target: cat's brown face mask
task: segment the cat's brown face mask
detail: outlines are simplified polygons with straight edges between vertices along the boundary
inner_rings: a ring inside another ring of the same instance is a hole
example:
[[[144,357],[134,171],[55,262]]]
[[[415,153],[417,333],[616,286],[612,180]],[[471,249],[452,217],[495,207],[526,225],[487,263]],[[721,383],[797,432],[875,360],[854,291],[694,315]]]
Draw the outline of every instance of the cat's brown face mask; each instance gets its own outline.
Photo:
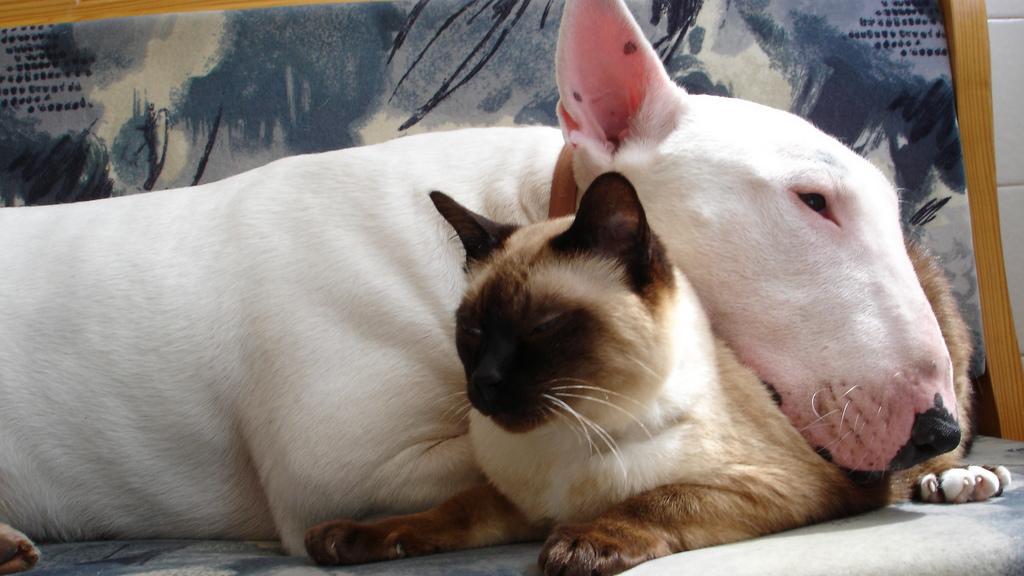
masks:
[[[466,374],[468,399],[479,412],[510,432],[527,432],[555,418],[616,420],[602,413],[628,412],[646,394],[645,377],[637,377],[637,371],[665,373],[657,368],[666,360],[654,344],[644,351],[645,342],[657,342],[659,309],[674,289],[673,271],[658,240],[649,229],[642,208],[630,183],[617,174],[600,177],[584,195],[576,220],[561,219],[520,231],[517,227],[494,223],[436,192],[431,195],[440,212],[456,230],[466,250],[470,285],[456,314],[456,346]]]
[[[538,302],[522,292],[522,287],[512,282],[499,281],[489,282],[478,297],[464,300],[457,314],[456,345],[466,373],[468,398],[474,407],[507,430],[514,432],[530,430],[553,416],[555,406],[565,401],[565,392],[573,390],[578,383],[593,381],[596,349],[595,343],[601,340],[602,324],[592,314],[568,301]]]

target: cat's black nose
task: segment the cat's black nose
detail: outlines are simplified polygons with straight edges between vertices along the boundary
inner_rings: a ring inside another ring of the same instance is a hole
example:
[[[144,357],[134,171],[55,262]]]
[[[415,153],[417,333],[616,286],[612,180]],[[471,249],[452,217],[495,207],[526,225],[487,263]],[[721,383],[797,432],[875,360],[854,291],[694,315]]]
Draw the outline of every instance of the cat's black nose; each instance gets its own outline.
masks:
[[[468,383],[468,397],[473,406],[485,416],[492,416],[498,409],[497,398],[503,379],[501,372],[493,367],[482,367],[474,371]]]
[[[894,471],[904,470],[922,462],[952,450],[960,444],[961,432],[957,420],[942,405],[941,398],[936,398],[936,407],[917,415],[911,433],[911,438],[901,449],[890,463],[890,468]]]
[[[504,392],[506,378],[514,365],[519,342],[515,337],[493,330],[489,332],[486,344],[480,356],[479,362],[469,372],[467,391],[470,403],[485,416],[491,416],[501,411],[501,404],[503,397],[508,396]]]

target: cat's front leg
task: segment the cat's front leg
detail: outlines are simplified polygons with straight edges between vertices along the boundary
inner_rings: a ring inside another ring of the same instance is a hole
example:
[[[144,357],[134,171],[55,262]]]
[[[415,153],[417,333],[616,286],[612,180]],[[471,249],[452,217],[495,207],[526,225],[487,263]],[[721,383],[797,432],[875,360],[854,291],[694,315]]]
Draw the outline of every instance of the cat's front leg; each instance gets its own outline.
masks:
[[[517,508],[488,483],[460,493],[433,509],[422,513],[393,517],[372,523],[362,523],[345,520],[325,522],[310,529],[305,536],[306,551],[314,561],[322,565],[357,564],[508,543],[538,538],[543,534],[542,528],[531,524]]]
[[[12,574],[29,570],[34,567],[39,558],[38,550],[27,536],[5,524],[0,524],[0,575]]]
[[[549,536],[542,549],[539,560],[540,567],[546,576],[607,576],[619,573],[646,561],[671,554],[672,550],[664,540],[639,523],[601,518],[590,523],[560,526]]]
[[[708,486],[679,484],[662,486],[634,496],[612,507],[595,520],[587,523],[557,527],[544,544],[539,561],[542,571],[548,576],[609,576],[626,570],[646,561],[681,551],[746,539],[777,530],[774,526],[759,526],[756,519],[762,516],[763,509],[771,508],[772,504],[753,499],[741,489],[729,490]],[[745,510],[746,505],[749,517],[741,518],[734,513],[738,510]]]
[[[652,559],[683,551],[740,541],[883,506],[888,501],[888,481],[872,486],[859,487],[837,472],[834,477],[835,482],[805,474],[797,484],[787,483],[788,475],[780,478],[775,469],[755,468],[751,473],[729,474],[723,466],[723,476],[714,484],[678,484],[661,486],[633,496],[613,506],[592,522],[557,527],[544,544],[539,561],[543,571],[547,576],[577,575],[610,576]],[[809,460],[816,466],[824,467],[829,465]]]

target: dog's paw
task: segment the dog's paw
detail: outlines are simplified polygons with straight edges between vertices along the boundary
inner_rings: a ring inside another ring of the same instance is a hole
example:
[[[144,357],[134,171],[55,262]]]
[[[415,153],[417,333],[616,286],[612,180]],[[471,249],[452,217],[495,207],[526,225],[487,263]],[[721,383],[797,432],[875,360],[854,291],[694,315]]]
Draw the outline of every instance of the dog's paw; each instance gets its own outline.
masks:
[[[420,536],[415,528],[398,523],[385,521],[371,524],[366,524],[345,520],[324,522],[308,530],[305,537],[305,546],[308,554],[317,564],[330,566],[358,564],[416,556],[433,553],[439,550],[430,544],[429,539]]]
[[[29,570],[38,562],[40,554],[38,550],[29,538],[20,532],[4,524],[0,524],[0,575],[12,574]]]
[[[539,559],[540,568],[546,576],[608,576],[620,573],[648,560],[668,555],[671,551],[666,544],[649,533],[631,529],[627,526],[616,526],[599,520],[592,523],[557,527],[544,544]]]
[[[933,503],[955,503],[980,502],[1002,494],[1003,490],[1010,484],[1011,478],[1009,471],[1004,466],[965,466],[944,471],[939,474],[926,474],[919,479],[916,494],[921,501]]]

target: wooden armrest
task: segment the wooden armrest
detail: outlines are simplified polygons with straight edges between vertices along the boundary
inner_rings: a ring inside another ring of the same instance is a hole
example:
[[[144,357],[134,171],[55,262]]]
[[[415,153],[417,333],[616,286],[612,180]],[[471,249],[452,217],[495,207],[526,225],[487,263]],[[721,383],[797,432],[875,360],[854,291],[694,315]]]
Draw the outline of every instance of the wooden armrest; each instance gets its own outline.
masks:
[[[1024,440],[1024,377],[1007,287],[1003,256],[997,193],[991,88],[991,71],[987,16],[984,0],[940,0],[946,23],[965,167],[985,343],[986,371],[979,379],[979,423],[981,433],[1019,441]]]
[[[355,1],[362,0],[30,0],[0,0],[0,28],[73,22],[110,18],[168,13],[256,8],[290,5],[300,5]]]

